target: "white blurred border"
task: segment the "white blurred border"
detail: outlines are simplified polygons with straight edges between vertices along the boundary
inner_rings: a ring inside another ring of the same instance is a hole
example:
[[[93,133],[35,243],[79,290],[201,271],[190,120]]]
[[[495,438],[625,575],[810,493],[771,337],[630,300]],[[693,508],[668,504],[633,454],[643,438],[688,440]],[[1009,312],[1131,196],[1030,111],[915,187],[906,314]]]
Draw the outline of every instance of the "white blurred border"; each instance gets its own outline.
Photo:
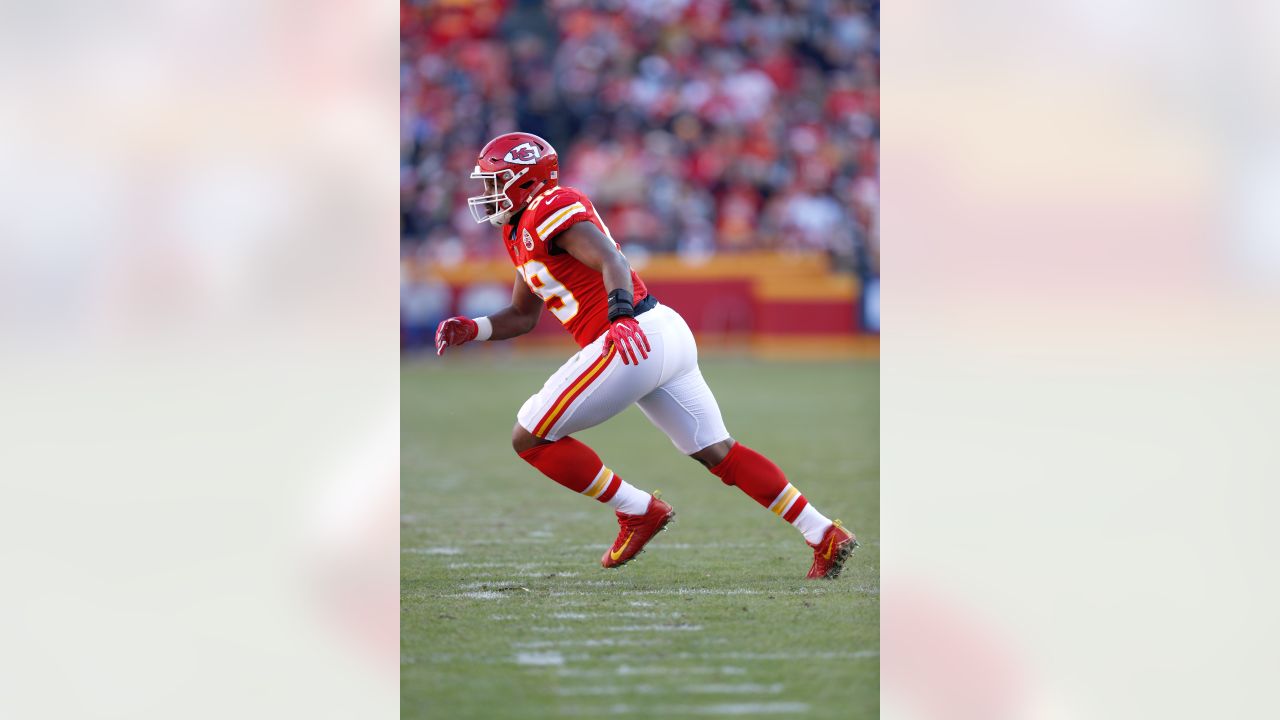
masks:
[[[1280,597],[1269,529],[1280,500],[1276,368],[1280,366],[1280,129],[1276,4],[1255,2],[911,2],[885,4],[883,30],[882,361],[884,716],[912,718],[1078,717],[1272,717],[1280,713],[1272,685]]]
[[[389,3],[233,2],[35,3],[0,6],[0,351],[0,560],[6,587],[0,625],[0,717],[377,718],[398,713],[398,448],[397,13]]]

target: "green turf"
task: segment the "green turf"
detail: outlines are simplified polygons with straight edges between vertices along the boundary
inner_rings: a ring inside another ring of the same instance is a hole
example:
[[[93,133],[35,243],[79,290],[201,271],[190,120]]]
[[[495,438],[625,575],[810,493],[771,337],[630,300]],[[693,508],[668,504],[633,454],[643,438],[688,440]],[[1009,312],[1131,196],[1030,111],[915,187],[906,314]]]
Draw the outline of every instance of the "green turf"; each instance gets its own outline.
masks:
[[[407,363],[402,368],[402,619],[402,716],[408,718],[671,718],[745,714],[764,717],[863,719],[879,717],[878,364],[704,360],[702,367],[735,437],[774,459],[817,507],[855,530],[862,544],[836,582],[804,581],[812,555],[795,530],[679,453],[634,407],[601,427],[577,435],[626,480],[644,489],[661,489],[679,517],[638,560],[618,570],[604,571],[597,561],[618,530],[611,509],[563,489],[519,460],[510,450],[509,437],[517,408],[558,365],[554,360],[460,353],[445,360]]]

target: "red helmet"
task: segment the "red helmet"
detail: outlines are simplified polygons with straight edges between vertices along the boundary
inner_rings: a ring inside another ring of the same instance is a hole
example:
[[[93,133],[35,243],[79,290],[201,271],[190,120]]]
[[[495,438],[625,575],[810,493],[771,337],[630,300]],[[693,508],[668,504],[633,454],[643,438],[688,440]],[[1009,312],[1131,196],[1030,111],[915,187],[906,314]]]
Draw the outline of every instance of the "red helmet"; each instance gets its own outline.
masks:
[[[477,223],[488,221],[497,227],[506,224],[514,213],[523,208],[528,200],[543,190],[558,184],[558,159],[555,149],[545,140],[533,134],[516,132],[500,135],[486,144],[480,153],[475,168],[470,177],[484,180],[485,194],[468,198],[468,206]]]

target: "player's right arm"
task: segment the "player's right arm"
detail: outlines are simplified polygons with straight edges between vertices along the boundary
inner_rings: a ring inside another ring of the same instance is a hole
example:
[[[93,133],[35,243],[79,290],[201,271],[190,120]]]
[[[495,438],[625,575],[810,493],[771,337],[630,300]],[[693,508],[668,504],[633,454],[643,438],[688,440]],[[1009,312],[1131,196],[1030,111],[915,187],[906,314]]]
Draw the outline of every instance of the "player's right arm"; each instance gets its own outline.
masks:
[[[543,301],[531,291],[522,278],[517,277],[513,285],[511,305],[488,317],[492,324],[491,340],[505,340],[525,334],[533,330],[537,323],[543,306]]]
[[[442,355],[445,348],[460,345],[473,340],[505,340],[525,334],[533,330],[538,321],[543,301],[531,291],[521,278],[517,277],[513,285],[511,305],[489,316],[474,319],[459,316],[442,321],[438,327],[436,335],[437,356]]]

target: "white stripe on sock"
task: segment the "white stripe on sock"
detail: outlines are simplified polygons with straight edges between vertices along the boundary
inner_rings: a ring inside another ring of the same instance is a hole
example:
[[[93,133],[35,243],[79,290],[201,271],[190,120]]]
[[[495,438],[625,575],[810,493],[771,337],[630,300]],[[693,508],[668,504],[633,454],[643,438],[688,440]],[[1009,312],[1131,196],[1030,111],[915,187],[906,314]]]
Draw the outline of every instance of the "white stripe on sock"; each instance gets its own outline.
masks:
[[[793,487],[789,482],[780,492],[769,505],[768,509],[776,512],[776,507],[778,504],[787,494]],[[799,495],[795,496],[799,498]]]
[[[593,498],[598,497],[606,488],[613,476],[612,470],[602,465],[601,469],[597,474],[590,485],[580,493]]]

